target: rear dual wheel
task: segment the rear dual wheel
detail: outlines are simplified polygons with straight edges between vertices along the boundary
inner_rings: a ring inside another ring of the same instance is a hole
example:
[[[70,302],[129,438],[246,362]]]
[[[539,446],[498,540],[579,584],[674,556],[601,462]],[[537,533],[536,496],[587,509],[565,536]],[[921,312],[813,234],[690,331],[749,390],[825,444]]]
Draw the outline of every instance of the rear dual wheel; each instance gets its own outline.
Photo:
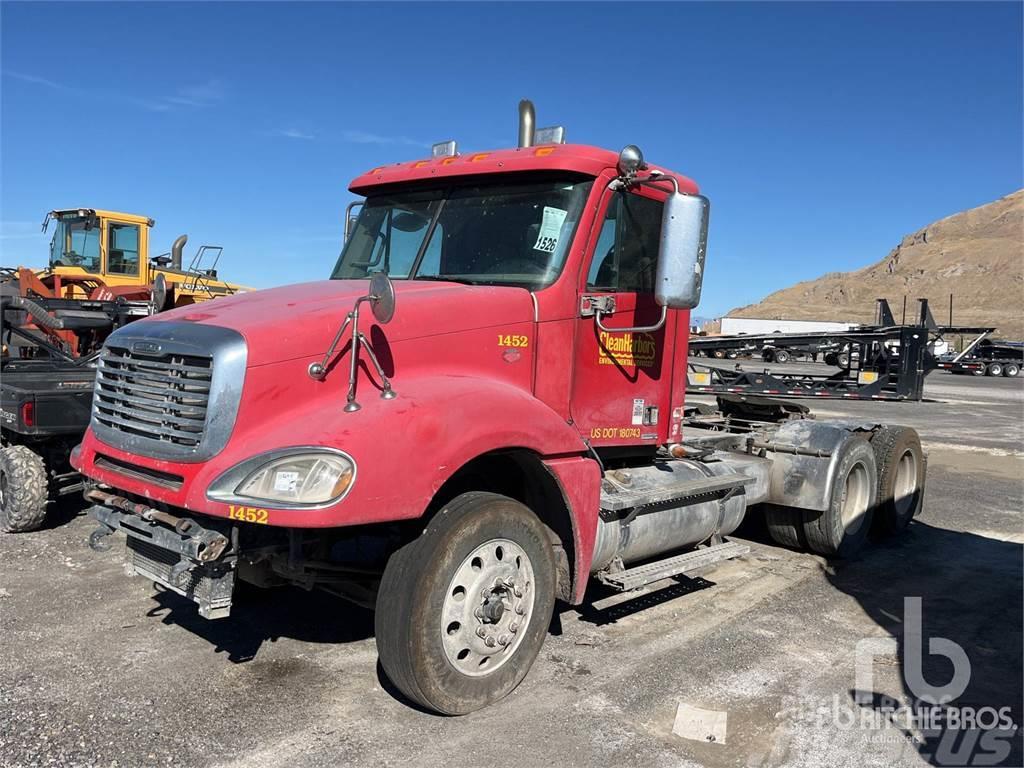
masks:
[[[482,708],[508,695],[525,677],[543,644],[552,616],[555,591],[555,561],[548,530],[528,508],[509,498],[491,493],[473,492],[459,496],[439,511],[419,537],[397,551],[388,561],[378,593],[375,622],[379,660],[389,679],[405,696],[424,707],[448,715],[464,714]]]
[[[847,441],[842,448],[828,509],[822,512],[766,505],[767,523],[772,539],[785,546],[809,550],[828,556],[851,557],[864,545],[870,528],[883,535],[902,532],[922,509],[926,471],[926,461],[917,432],[912,428],[900,426],[882,426],[871,434],[870,441],[857,437]]]
[[[861,549],[867,538],[878,493],[877,467],[874,453],[867,440],[855,436],[842,443],[827,508],[821,512],[774,505],[765,505],[766,519],[770,535],[777,542],[785,546],[812,551],[823,555],[842,558],[852,557]]]
[[[871,439],[871,445],[876,455],[878,470],[878,501],[874,522],[876,531],[885,534],[892,534],[902,532],[922,508],[926,467],[926,461],[917,432],[912,428],[900,426],[883,426],[875,431]]]
[[[1020,371],[1020,366],[1013,363],[1009,363],[1004,366],[1002,373],[1004,377],[1015,377],[1019,375]]]
[[[997,377],[1003,375],[1003,366],[999,363],[993,362],[988,365],[987,370],[987,375],[990,376]]]

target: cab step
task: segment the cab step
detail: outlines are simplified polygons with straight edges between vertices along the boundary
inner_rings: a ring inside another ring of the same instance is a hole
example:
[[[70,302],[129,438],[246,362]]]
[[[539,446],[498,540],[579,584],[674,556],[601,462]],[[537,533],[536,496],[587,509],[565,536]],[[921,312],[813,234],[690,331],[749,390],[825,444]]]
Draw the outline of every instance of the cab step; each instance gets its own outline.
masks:
[[[750,552],[750,546],[735,542],[727,541],[722,543],[702,548],[679,555],[614,572],[602,571],[597,574],[599,581],[615,590],[624,592],[634,590],[660,580],[701,570],[715,563],[741,556]]]

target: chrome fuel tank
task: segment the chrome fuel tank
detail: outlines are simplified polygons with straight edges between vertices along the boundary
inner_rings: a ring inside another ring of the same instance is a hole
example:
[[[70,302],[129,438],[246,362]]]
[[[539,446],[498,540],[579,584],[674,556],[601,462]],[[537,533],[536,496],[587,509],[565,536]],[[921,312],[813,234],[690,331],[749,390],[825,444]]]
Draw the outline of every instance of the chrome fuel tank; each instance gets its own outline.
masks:
[[[765,500],[771,463],[757,457],[723,454],[721,459],[701,462],[683,459],[657,462],[650,465],[605,472],[602,494],[602,508],[591,571],[603,570],[617,557],[626,564],[703,542],[716,534],[727,535],[735,530],[743,519],[747,506]],[[718,489],[731,478],[741,483],[728,495]],[[671,498],[683,488],[688,488],[686,499]]]

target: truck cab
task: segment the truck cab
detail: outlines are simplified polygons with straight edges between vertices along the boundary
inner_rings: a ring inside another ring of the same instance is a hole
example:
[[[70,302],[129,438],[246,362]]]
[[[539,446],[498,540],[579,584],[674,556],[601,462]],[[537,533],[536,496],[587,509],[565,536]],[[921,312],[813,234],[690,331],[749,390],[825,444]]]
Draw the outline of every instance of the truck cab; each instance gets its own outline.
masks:
[[[744,554],[747,546],[727,539],[750,509],[764,509],[777,540],[835,556],[851,555],[863,542],[873,515],[902,528],[919,509],[925,463],[914,431],[868,423],[833,424],[809,420],[800,409],[769,405],[700,414],[684,404],[689,314],[700,298],[710,207],[693,180],[650,164],[632,144],[619,152],[559,142],[560,131],[533,131],[533,105],[521,105],[519,147],[461,155],[448,143],[429,158],[374,168],[351,182],[363,205],[328,280],[240,295],[142,320],[111,335],[99,360],[91,425],[72,462],[93,483],[86,493],[98,525],[89,543],[103,549],[114,531],[126,534],[129,567],[196,602],[205,618],[227,617],[236,579],[265,587],[293,585],[322,589],[376,610],[377,645],[385,672],[402,692],[425,707],[451,714],[467,713],[503,698],[524,678],[543,641],[556,599],[580,604],[590,577],[625,591]]]

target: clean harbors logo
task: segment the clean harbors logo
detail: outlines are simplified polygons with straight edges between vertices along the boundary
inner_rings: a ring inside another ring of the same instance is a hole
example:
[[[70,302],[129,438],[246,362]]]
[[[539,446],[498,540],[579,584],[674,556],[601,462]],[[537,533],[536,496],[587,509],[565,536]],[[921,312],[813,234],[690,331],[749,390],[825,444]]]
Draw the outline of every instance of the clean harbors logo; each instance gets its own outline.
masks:
[[[606,365],[614,364],[626,367],[636,367],[645,368],[653,366],[657,351],[657,343],[654,337],[648,333],[610,333],[602,330],[599,334],[599,364]]]

